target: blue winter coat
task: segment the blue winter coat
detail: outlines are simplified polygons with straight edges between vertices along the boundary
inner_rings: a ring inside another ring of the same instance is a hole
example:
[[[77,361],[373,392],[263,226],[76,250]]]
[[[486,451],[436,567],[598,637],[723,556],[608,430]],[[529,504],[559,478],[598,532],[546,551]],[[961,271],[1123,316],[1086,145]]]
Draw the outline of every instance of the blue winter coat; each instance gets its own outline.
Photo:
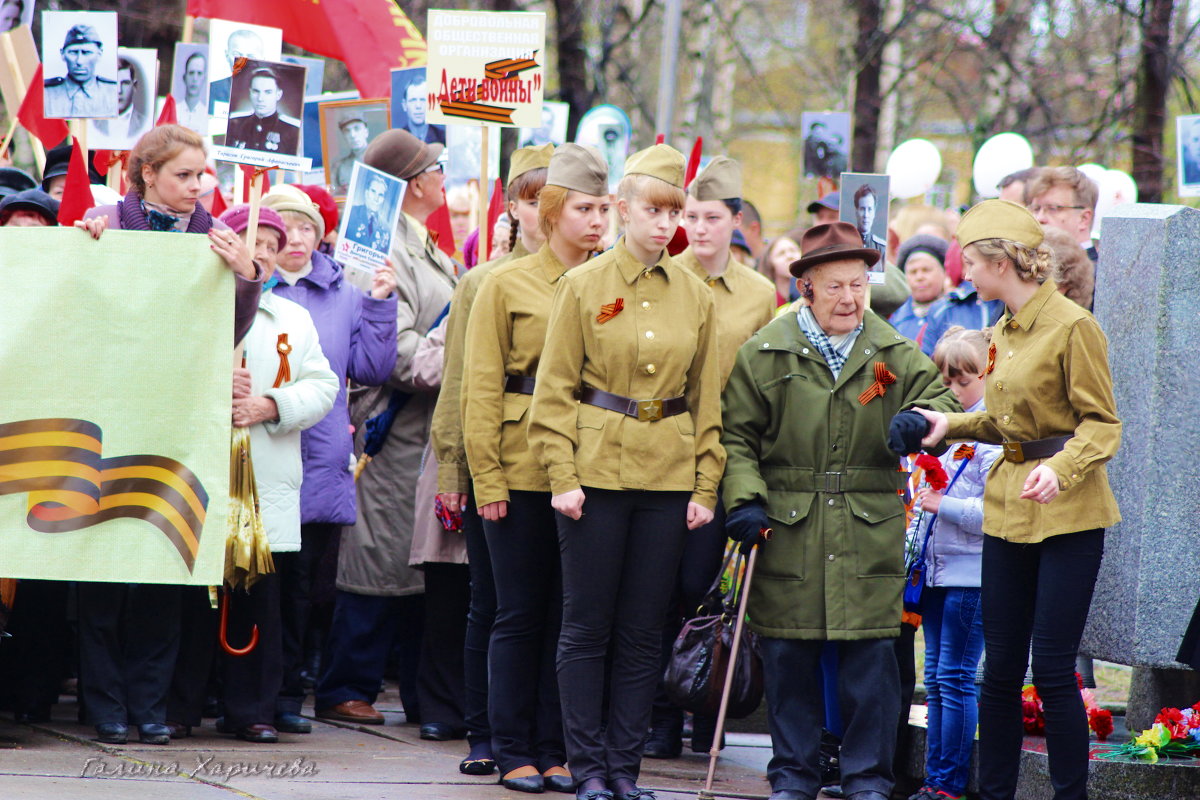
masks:
[[[303,482],[301,488],[301,523],[355,524],[357,516],[354,482],[350,466],[352,442],[348,409],[346,378],[367,386],[381,385],[390,375],[396,362],[397,298],[394,294],[382,300],[374,299],[345,280],[342,267],[321,252],[313,252],[312,271],[291,286],[282,282],[273,289],[274,293],[297,303],[309,311],[318,333],[321,346],[332,370],[339,378],[339,390],[332,409],[323,420],[302,433]]]
[[[931,358],[939,338],[951,327],[958,325],[970,330],[979,330],[994,325],[1004,310],[1003,302],[999,300],[983,301],[979,299],[977,291],[969,281],[965,281],[957,287],[946,294],[931,307],[926,317],[925,329],[921,343],[921,350]]]

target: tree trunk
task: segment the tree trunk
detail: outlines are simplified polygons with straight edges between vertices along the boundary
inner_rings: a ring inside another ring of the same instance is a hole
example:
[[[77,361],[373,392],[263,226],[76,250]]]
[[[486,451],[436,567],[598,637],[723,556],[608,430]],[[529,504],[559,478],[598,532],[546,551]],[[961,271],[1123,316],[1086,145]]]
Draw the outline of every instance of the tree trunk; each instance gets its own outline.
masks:
[[[1158,203],[1163,201],[1163,145],[1166,114],[1166,101],[1170,78],[1169,53],[1173,4],[1171,0],[1144,0],[1141,21],[1142,38],[1136,89],[1132,144],[1132,176],[1137,184],[1140,202]]]
[[[859,66],[856,77],[853,118],[852,169],[858,172],[874,172],[881,105],[880,85],[881,81],[883,38],[881,27],[883,11],[883,0],[854,0],[857,22],[857,35],[855,45],[855,53]]]
[[[584,37],[584,0],[554,0],[560,97],[570,105],[569,125],[567,135],[568,142],[574,140],[579,119],[593,104],[595,97],[588,79],[588,60]]]

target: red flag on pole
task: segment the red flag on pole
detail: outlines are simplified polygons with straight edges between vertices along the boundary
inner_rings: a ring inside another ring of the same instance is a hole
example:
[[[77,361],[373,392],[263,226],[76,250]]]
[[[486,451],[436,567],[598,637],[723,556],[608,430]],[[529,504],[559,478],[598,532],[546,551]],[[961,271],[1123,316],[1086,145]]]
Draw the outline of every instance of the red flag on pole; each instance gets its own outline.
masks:
[[[58,216],[59,223],[64,226],[73,226],[75,222],[83,219],[85,213],[94,206],[94,202],[84,155],[77,138],[72,137],[72,150]]]
[[[19,121],[22,126],[40,140],[43,146],[48,149],[56,146],[66,138],[69,132],[67,123],[61,119],[47,119],[44,115],[44,104],[42,66],[39,64],[30,83],[17,115]]]
[[[699,166],[702,155],[702,137],[697,137],[686,165],[684,183],[685,188],[689,185],[699,171]]]
[[[159,116],[155,124],[156,127],[167,124],[178,124],[177,112],[175,99],[173,95],[168,94],[165,101]]]
[[[316,54],[343,61],[362,97],[386,97],[390,95],[390,69],[423,66],[426,62],[426,44],[422,35],[394,0],[324,0],[319,3],[287,0],[187,0],[187,14],[197,17],[214,18],[281,28],[285,41]]]
[[[504,186],[500,178],[497,178],[495,182],[491,196],[488,210],[487,221],[489,233],[489,241],[494,248],[494,243],[490,232],[495,230],[496,221],[504,210],[505,206],[505,191]],[[479,263],[489,260],[489,258],[480,258]]]
[[[454,238],[452,225],[448,205],[445,199],[445,193],[443,188],[443,204],[428,216],[425,222],[426,227],[438,248],[449,256],[453,256],[457,248]],[[482,263],[487,259],[480,259],[478,263]]]

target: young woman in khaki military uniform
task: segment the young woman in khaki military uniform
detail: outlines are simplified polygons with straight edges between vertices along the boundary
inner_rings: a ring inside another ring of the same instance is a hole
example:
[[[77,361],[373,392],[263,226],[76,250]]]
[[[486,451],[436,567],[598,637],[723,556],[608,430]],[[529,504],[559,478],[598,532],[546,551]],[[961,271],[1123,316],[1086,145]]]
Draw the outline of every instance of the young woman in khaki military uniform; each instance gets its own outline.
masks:
[[[489,713],[494,754],[504,787],[524,792],[573,791],[574,782],[563,766],[566,758],[555,672],[555,657],[561,620],[562,588],[556,526],[546,471],[529,450],[526,434],[527,416],[555,290],[564,273],[589,259],[608,223],[609,203],[606,165],[598,150],[566,143],[550,159],[547,181],[539,197],[539,224],[546,241],[536,254],[512,261],[493,270],[482,283],[468,325],[462,396],[464,441],[493,570],[497,607],[489,648]]]
[[[473,502],[462,428],[462,389],[468,320],[482,281],[494,268],[537,251],[544,240],[538,226],[538,197],[545,184],[549,162],[554,150],[553,145],[520,148],[512,154],[506,187],[507,209],[513,221],[510,248],[508,254],[470,269],[459,281],[452,296],[446,329],[442,384],[431,424],[431,447],[438,463],[438,491],[444,507],[462,511],[462,530],[470,572],[470,596],[464,647],[464,720],[467,725],[468,755],[458,766],[463,774],[490,775],[497,769],[492,752],[492,735],[488,717],[488,672],[489,642],[496,611],[496,595],[491,561],[480,518]]]
[[[557,517],[563,576],[564,608],[558,655],[558,675],[569,764],[578,782],[577,798],[629,800],[653,796],[635,786],[659,668],[660,637],[666,609],[687,530],[710,522],[725,456],[720,444],[719,378],[712,293],[705,284],[675,265],[666,252],[684,204],[682,153],[661,144],[630,156],[617,195],[625,234],[610,251],[562,276],[555,296],[529,418],[529,442],[549,477]],[[612,644],[612,665],[607,687],[605,660]],[[607,727],[602,727],[604,696],[609,696]]]
[[[1103,551],[1104,530],[1121,519],[1103,467],[1119,447],[1121,424],[1116,414],[1105,337],[1092,315],[1057,292],[1051,255],[1043,245],[1042,227],[1022,205],[991,199],[965,214],[955,235],[963,249],[964,265],[982,300],[1002,299],[1007,309],[995,327],[986,370],[985,411],[957,414],[923,413],[932,425],[923,443],[931,446],[946,437],[1004,444],[1004,452],[988,477],[984,499],[982,594],[986,665],[980,704],[980,793],[984,800],[1011,800],[1015,795],[1023,728],[1020,693],[1032,641],[1032,676],[1044,703],[1050,776],[1056,800],[1087,798],[1088,726],[1075,676],[1075,661]]]

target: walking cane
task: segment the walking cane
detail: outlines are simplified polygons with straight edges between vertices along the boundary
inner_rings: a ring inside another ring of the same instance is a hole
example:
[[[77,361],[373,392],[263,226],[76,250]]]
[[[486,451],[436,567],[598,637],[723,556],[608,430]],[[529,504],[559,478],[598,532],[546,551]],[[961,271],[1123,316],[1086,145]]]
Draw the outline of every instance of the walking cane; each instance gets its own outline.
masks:
[[[714,800],[712,789],[717,763],[720,753],[720,744],[723,736],[727,710],[741,642],[749,591],[757,558],[758,542],[751,550],[742,583],[732,644],[714,735],[709,753],[710,759],[704,788],[698,794],[698,800]],[[760,533],[760,541],[769,541],[772,535],[771,528],[764,528]]]

